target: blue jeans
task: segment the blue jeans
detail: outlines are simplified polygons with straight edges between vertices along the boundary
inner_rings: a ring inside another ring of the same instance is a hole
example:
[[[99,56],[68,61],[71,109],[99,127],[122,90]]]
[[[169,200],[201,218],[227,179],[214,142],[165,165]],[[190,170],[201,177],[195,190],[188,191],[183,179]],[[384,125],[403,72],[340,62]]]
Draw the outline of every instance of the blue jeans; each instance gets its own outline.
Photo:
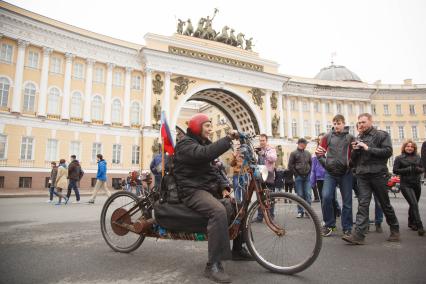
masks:
[[[322,209],[323,217],[326,227],[336,227],[336,218],[333,204],[335,199],[336,193],[336,186],[339,185],[342,198],[342,216],[341,214],[342,227],[345,232],[352,229],[353,222],[352,203],[352,179],[353,177],[351,171],[341,176],[333,176],[326,172],[325,174],[322,197],[323,195]]]
[[[295,190],[297,195],[303,199],[310,205],[311,205],[311,191],[310,180],[309,176],[305,177],[300,176],[296,176],[295,181]],[[298,213],[303,214],[304,214],[304,211],[302,207],[298,206]]]
[[[239,203],[241,203],[245,195],[245,190],[244,188],[246,184],[246,179],[245,175],[233,175],[233,185],[235,200]]]
[[[55,195],[59,197],[60,196],[56,193],[58,192],[55,192],[55,187],[51,187],[49,188],[49,192],[50,198],[49,198],[52,202],[53,198],[53,195]]]
[[[80,201],[80,196],[79,191],[77,185],[77,181],[75,180],[69,179],[69,182],[67,194],[67,198],[70,198],[71,192],[71,190],[74,190],[76,196],[76,200],[79,201]]]
[[[378,225],[382,223],[383,221],[383,212],[380,205],[378,201],[375,193],[373,193],[375,205],[375,224]]]

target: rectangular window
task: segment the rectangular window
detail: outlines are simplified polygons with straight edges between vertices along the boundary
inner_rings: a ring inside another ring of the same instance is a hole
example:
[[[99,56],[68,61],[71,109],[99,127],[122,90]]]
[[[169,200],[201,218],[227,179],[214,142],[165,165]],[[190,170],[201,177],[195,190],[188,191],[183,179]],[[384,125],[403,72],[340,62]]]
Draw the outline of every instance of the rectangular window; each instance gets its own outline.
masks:
[[[404,139],[405,135],[404,134],[404,127],[402,126],[398,126],[398,129],[399,139]]]
[[[5,135],[0,134],[0,159],[5,159],[6,157],[6,150],[7,140],[7,136]]]
[[[0,176],[0,188],[4,188],[5,178],[4,176]]]
[[[417,126],[412,125],[414,126],[411,127],[412,133],[412,138],[414,139],[418,139],[418,137]]]
[[[384,115],[390,115],[389,110],[389,105],[385,104],[384,106],[383,104],[384,110]]]
[[[95,68],[94,77],[94,81],[97,82],[101,83],[104,82],[104,69],[100,67],[96,67],[98,68]]]
[[[12,62],[12,58],[13,48],[11,45],[7,44],[3,44],[1,45],[0,56],[0,60],[5,62],[10,63]]]
[[[391,126],[387,126],[386,125],[385,130],[389,135],[392,139]]]
[[[309,106],[307,102],[303,102],[302,104],[302,108],[304,112],[310,111],[309,110]]]
[[[290,102],[291,110],[294,111],[296,110],[296,102],[294,100],[290,100]]]
[[[314,110],[317,114],[319,111],[319,104],[320,103],[316,102],[314,104]]]
[[[71,141],[70,144],[69,153],[70,157],[72,155],[76,155],[76,158],[79,159],[80,155],[80,142],[78,141]]]
[[[20,159],[25,160],[32,160],[33,158],[33,138],[31,137],[22,137],[21,144],[21,150]]]
[[[102,144],[100,143],[93,143],[92,146],[92,160],[94,163],[97,159],[97,155],[100,154],[101,154],[102,150]]]
[[[31,188],[32,186],[32,177],[19,177],[19,188]]]
[[[415,115],[416,114],[415,109],[415,105],[409,105],[410,116],[411,115]]]
[[[137,165],[139,164],[140,154],[140,146],[136,145],[133,145],[132,148],[132,163],[133,165]]]
[[[397,104],[396,107],[396,114],[398,115],[402,115],[402,109],[400,104]]]
[[[115,83],[112,83],[116,86],[122,86],[122,73],[120,72],[114,72],[114,78],[113,82]]]
[[[58,160],[57,153],[58,155],[58,140],[54,139],[48,139],[46,149],[46,161],[54,161]]]
[[[34,68],[38,68],[38,65],[39,53],[34,51],[29,51],[28,58],[28,67]]]
[[[83,68],[83,64],[81,63],[74,63],[73,74],[74,78],[81,79],[85,78],[84,77]]]
[[[121,145],[117,144],[115,144],[114,143],[113,148],[112,163],[115,164],[120,164],[121,162]]]
[[[132,76],[132,89],[140,90],[141,88],[141,76]]]
[[[61,72],[61,59],[57,57],[52,57],[51,60],[50,72],[53,73],[60,74]]]
[[[325,103],[325,111],[326,113],[330,113],[330,103]]]

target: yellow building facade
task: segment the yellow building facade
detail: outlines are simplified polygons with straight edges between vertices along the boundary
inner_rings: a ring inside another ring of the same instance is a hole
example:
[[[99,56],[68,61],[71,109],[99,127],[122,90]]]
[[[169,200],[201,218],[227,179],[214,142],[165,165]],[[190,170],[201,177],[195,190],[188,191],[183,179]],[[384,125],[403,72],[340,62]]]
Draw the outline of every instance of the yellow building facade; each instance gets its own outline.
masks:
[[[166,36],[146,34],[144,46],[112,38],[68,25],[19,8],[4,2],[0,2],[0,122],[0,187],[6,189],[41,189],[45,187],[51,161],[77,155],[86,173],[81,184],[82,189],[92,186],[96,168],[96,154],[103,154],[108,163],[108,183],[112,185],[132,170],[148,169],[153,156],[153,145],[159,137],[160,112],[164,111],[172,130],[177,126],[185,129],[187,119],[196,112],[204,112],[212,117],[215,128],[214,138],[225,136],[225,130],[231,128],[246,132],[268,134],[272,145],[283,147],[285,165],[298,137],[311,139],[331,128],[332,117],[339,112],[345,116],[350,126],[354,126],[357,115],[363,112],[373,112],[378,127],[391,133],[396,154],[403,139],[412,138],[420,142],[426,138],[426,85],[415,85],[408,81],[401,85],[366,84],[355,78],[339,78],[327,77],[327,72],[340,71],[341,66],[331,66],[320,72],[321,76],[312,79],[278,74],[278,63],[260,57],[257,53],[212,41],[181,35]],[[192,100],[207,104],[191,103]],[[314,142],[308,146],[313,150]]]

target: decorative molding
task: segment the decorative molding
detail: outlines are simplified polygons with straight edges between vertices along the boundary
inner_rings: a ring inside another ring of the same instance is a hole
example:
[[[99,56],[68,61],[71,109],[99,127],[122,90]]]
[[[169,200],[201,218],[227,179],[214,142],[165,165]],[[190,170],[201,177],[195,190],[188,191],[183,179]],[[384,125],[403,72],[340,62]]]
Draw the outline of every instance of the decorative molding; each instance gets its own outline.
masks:
[[[152,89],[154,94],[161,95],[163,91],[163,87],[164,83],[161,79],[161,75],[160,74],[156,74],[154,79],[152,80],[152,84],[153,88]]]
[[[177,99],[181,94],[185,95],[188,89],[189,85],[189,84],[197,82],[195,80],[191,80],[182,76],[178,76],[180,77],[171,78],[173,79],[169,80],[176,84],[174,88],[176,93],[175,94],[174,98]]]
[[[170,45],[168,51],[173,54],[201,60],[206,61],[218,63],[246,69],[255,71],[262,72],[264,67],[261,65],[251,63],[243,61],[225,57],[210,54],[198,51],[171,46]]]

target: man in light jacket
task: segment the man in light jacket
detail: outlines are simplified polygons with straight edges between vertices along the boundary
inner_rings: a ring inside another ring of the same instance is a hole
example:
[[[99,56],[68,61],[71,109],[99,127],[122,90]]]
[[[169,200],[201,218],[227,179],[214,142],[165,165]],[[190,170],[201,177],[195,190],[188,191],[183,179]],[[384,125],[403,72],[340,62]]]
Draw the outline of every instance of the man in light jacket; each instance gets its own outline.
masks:
[[[94,204],[97,193],[101,188],[105,190],[108,197],[111,196],[111,192],[108,189],[106,185],[107,179],[106,175],[107,169],[106,161],[103,158],[102,154],[98,154],[97,157],[98,168],[97,173],[96,179],[97,179],[94,189],[94,191],[89,201],[87,202],[90,204]]]

